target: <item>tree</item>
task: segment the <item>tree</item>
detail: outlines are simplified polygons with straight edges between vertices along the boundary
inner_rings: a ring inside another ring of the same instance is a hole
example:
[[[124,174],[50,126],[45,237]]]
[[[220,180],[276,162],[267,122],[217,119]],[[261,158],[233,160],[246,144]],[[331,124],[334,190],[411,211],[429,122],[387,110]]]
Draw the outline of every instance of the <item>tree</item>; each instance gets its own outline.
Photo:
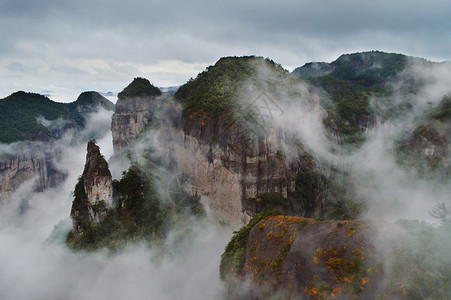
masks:
[[[439,220],[444,224],[446,224],[451,221],[450,220],[451,210],[448,206],[447,208],[446,204],[443,202],[439,203],[436,203],[436,204],[433,210],[429,212],[430,215],[435,218]]]

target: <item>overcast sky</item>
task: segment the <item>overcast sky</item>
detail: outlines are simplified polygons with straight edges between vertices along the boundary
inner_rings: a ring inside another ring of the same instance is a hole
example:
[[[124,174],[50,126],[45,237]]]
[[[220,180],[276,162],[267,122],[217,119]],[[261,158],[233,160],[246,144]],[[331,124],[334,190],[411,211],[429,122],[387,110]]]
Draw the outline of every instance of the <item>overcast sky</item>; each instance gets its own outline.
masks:
[[[310,61],[334,61],[340,54],[371,50],[379,50],[423,57],[433,61],[451,60],[451,1],[447,0],[389,0],[352,0],[210,1],[126,0],[122,1],[78,0],[0,0],[0,99],[18,90],[50,94],[52,99],[65,102],[74,101],[80,92],[88,90],[119,92],[137,76],[145,77],[158,86],[180,85],[224,56],[258,55],[271,58],[290,70]]]

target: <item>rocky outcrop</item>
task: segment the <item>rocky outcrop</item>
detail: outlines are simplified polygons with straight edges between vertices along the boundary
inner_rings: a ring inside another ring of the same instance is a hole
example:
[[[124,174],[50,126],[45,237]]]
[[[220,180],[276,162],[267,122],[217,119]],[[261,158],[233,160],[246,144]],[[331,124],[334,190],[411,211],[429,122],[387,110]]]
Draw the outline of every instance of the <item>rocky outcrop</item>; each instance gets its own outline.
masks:
[[[90,138],[102,136],[109,130],[109,126],[97,126],[96,132],[89,132],[85,133],[88,137],[77,133],[84,131],[88,114],[98,111],[100,107],[112,111],[115,105],[96,92],[86,92],[81,94],[76,101],[69,103],[57,103],[41,95],[22,92],[18,92],[2,100],[4,111],[11,119],[24,120],[19,128],[15,122],[10,122],[11,127],[3,127],[4,134],[25,134],[31,141],[24,141],[1,145],[0,154],[0,202],[6,202],[12,193],[25,183],[33,180],[33,191],[40,192],[56,186],[64,180],[66,176],[64,172],[56,167],[62,158],[62,148],[69,140],[72,145],[87,142]],[[59,139],[64,136],[69,137],[62,144]],[[14,138],[23,138],[19,135]]]
[[[382,265],[378,264],[381,257],[380,247],[376,248],[377,244],[375,223],[356,221],[317,221],[312,219],[297,217],[274,216],[263,219],[250,229],[246,249],[245,260],[241,271],[237,271],[238,264],[228,269],[231,273],[226,274],[230,292],[229,299],[264,299],[281,297],[285,299],[311,299],[360,297],[362,299],[374,299],[383,284]],[[389,229],[392,233],[392,240],[384,240],[393,246],[402,234],[401,230],[392,224]],[[241,289],[244,281],[248,283],[245,290]]]
[[[10,146],[10,151],[3,153],[0,157],[0,202],[6,201],[12,193],[20,187],[24,183],[33,180],[33,191],[40,192],[48,188],[53,187],[60,183],[65,179],[66,175],[56,167],[57,162],[61,159],[61,153],[58,149],[54,149],[52,143],[48,144],[36,143],[24,143],[15,144]]]
[[[154,114],[158,112],[160,99],[161,98],[153,96],[134,96],[121,99],[118,99],[113,117],[111,126],[113,138],[114,153],[117,155],[122,153],[136,140],[138,136],[153,119]]]
[[[73,221],[73,233],[77,236],[82,235],[85,227],[93,222],[99,223],[103,221],[107,214],[109,208],[112,204],[113,200],[113,188],[112,177],[107,162],[101,154],[99,148],[93,140],[88,143],[85,168],[75,188],[73,204],[72,203],[71,217]]]
[[[419,119],[419,124],[402,139],[398,143],[397,147],[398,151],[398,162],[416,170],[419,175],[428,178],[431,174],[435,173],[443,180],[449,180],[451,177],[450,164],[451,166],[451,97],[445,95],[437,107],[426,111]]]
[[[275,120],[264,121],[266,110],[272,114],[281,114],[282,112],[273,96],[259,90],[254,91],[258,96],[248,103],[237,103],[237,111],[256,115],[257,120],[250,121],[243,116],[231,122],[233,111],[224,112],[228,117],[214,118],[201,111],[189,112],[181,102],[174,99],[168,94],[150,96],[143,93],[145,87],[152,88],[148,81],[135,79],[120,95],[112,121],[113,142],[115,155],[119,155],[129,148],[147,128],[152,128],[157,134],[155,139],[151,138],[139,145],[147,145],[158,148],[167,169],[176,176],[182,173],[189,175],[192,192],[200,196],[206,210],[221,221],[238,226],[247,223],[250,217],[269,206],[275,207],[288,214],[303,215],[313,215],[319,210],[324,200],[318,187],[313,193],[314,187],[299,186],[298,173],[305,169],[309,174],[319,171],[320,166],[307,152],[300,142],[287,142],[295,139],[287,135],[291,131],[272,123]],[[326,112],[319,107],[319,98],[298,82],[300,86],[296,91],[296,99],[287,101],[283,95],[279,94],[280,101],[291,102],[283,104],[295,106],[298,110],[300,105],[324,117]],[[313,185],[320,184],[320,180],[311,180]],[[290,148],[290,159],[288,159],[287,148]]]
[[[112,119],[111,129],[112,129],[114,151],[115,155],[120,155],[136,140],[138,136],[145,128],[154,119],[161,109],[162,102],[164,102],[165,97],[161,97],[161,92],[158,88],[154,86],[146,79],[137,77],[123,91],[118,94],[118,99]]]
[[[181,116],[181,108],[176,105],[167,105],[163,113],[158,143],[163,149],[167,165],[172,167],[174,172],[189,174],[193,194],[199,195],[206,210],[221,221],[236,226],[246,224],[253,215],[269,207],[273,207],[292,215],[313,215],[318,212],[324,200],[319,187],[314,191],[307,190],[313,187],[302,186],[297,185],[299,172],[303,170],[311,174],[319,172],[319,165],[307,153],[301,144],[288,145],[286,132],[268,124],[259,130],[246,124],[231,125],[221,120]],[[295,159],[288,159],[285,151],[288,146],[293,149]],[[298,198],[303,187],[303,199]],[[316,180],[313,185],[321,184],[320,180]]]
[[[319,210],[324,200],[319,191],[310,194],[303,201],[293,196],[300,187],[295,184],[299,171],[305,169],[309,172],[319,172],[319,166],[307,153],[301,144],[288,146],[293,149],[295,159],[288,159],[284,152],[287,145],[287,139],[285,131],[268,125],[259,130],[246,124],[231,125],[221,120],[216,120],[195,116],[184,116],[180,105],[169,100],[167,94],[156,97],[129,97],[118,101],[112,123],[113,140],[115,155],[121,154],[137,139],[139,134],[144,131],[150,122],[155,121],[154,127],[159,133],[156,140],[147,141],[160,149],[167,167],[173,172],[188,174],[193,193],[201,197],[201,201],[208,212],[223,222],[237,226],[247,223],[252,216],[270,205],[290,214],[303,215],[313,215]],[[278,202],[266,203],[263,195],[268,193],[276,195]],[[311,109],[318,109],[320,100],[311,95]]]

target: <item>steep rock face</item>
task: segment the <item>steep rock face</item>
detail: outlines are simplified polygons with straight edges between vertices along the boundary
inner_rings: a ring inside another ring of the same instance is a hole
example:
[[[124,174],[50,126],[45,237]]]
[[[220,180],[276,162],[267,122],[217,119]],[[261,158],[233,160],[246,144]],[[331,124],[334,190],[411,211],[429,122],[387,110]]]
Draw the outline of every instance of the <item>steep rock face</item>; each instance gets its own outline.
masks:
[[[142,132],[146,125],[152,121],[153,114],[155,111],[155,105],[156,97],[144,96],[134,96],[117,100],[115,112],[112,118],[112,122],[111,126],[113,138],[114,154],[122,154],[136,139],[140,132]]]
[[[288,160],[284,151],[285,144],[287,139],[283,131],[268,127],[264,131],[248,130],[242,126],[231,126],[221,121],[203,118],[199,119],[191,119],[182,117],[180,106],[168,105],[162,115],[162,122],[158,139],[159,145],[163,147],[168,165],[172,165],[177,172],[189,174],[193,194],[198,194],[207,211],[222,221],[235,226],[239,226],[248,222],[252,216],[270,205],[288,214],[313,215],[319,210],[324,199],[319,190],[310,193],[305,190],[304,195],[307,200],[303,202],[294,197],[296,191],[301,192],[296,184],[299,171],[304,170],[311,172],[318,171],[319,165],[312,158],[307,155],[302,146],[294,147],[296,159]],[[267,193],[275,195],[272,202],[265,203]],[[183,130],[183,134],[180,133],[179,128]]]
[[[248,124],[248,117],[242,117],[238,122],[232,121],[235,113],[254,114],[257,119],[264,118],[259,110],[261,105],[270,110],[278,109],[275,99],[291,102],[287,105],[303,105],[322,116],[327,115],[319,105],[319,98],[312,93],[299,81],[293,82],[292,99],[287,101],[283,93],[274,91],[276,83],[284,84],[282,78],[288,81],[294,79],[272,62],[260,58],[246,57],[242,59],[231,58],[221,59],[217,67],[233,65],[235,70],[245,69],[244,75],[231,74],[229,66],[224,68],[225,76],[238,82],[233,87],[233,96],[229,95],[220,99],[215,98],[216,88],[229,81],[215,75],[212,67],[205,73],[201,73],[196,82],[205,80],[205,85],[199,83],[200,87],[192,87],[188,82],[173,102],[168,94],[153,96],[144,95],[141,85],[149,86],[148,81],[141,80],[132,82],[119,97],[112,123],[113,140],[115,155],[123,153],[152,122],[152,128],[159,130],[158,139],[147,142],[160,149],[167,167],[172,172],[189,174],[193,194],[201,195],[201,201],[209,212],[222,221],[237,226],[244,224],[256,213],[271,205],[289,214],[312,215],[320,209],[323,199],[318,188],[315,193],[302,192],[296,182],[299,171],[308,168],[308,172],[319,171],[319,164],[312,159],[307,159],[304,147],[299,143],[289,145],[292,159],[288,159],[284,151],[290,139],[294,139],[286,136],[285,130],[274,124]],[[234,103],[247,79],[256,82],[252,94],[259,95],[247,103]],[[272,79],[262,79],[255,75],[266,69],[271,68]],[[266,92],[261,83],[267,81],[272,93]],[[296,193],[306,195],[302,201],[292,195]],[[267,204],[264,194],[275,194]],[[203,77],[212,75],[212,81]]]
[[[262,220],[250,230],[246,251],[244,268],[238,276],[241,282],[246,281],[250,283],[250,287],[244,296],[238,288],[237,278],[232,275],[228,277],[229,286],[231,293],[230,298],[240,298],[265,299],[277,296],[285,298],[320,299],[326,297],[335,298],[349,297],[374,298],[382,283],[381,266],[377,264],[380,257],[375,247],[376,239],[374,225],[368,222],[352,221],[316,221],[311,219],[296,217],[273,216]],[[393,225],[391,245],[401,235]]]
[[[288,214],[313,215],[320,209],[324,199],[319,191],[312,193],[304,203],[292,197],[296,190],[296,179],[300,170],[319,171],[319,165],[310,158],[305,157],[306,153],[302,146],[291,145],[295,150],[296,159],[288,160],[283,150],[287,139],[284,132],[270,126],[263,131],[247,128],[243,126],[232,126],[220,120],[183,116],[181,105],[165,102],[166,94],[158,97],[133,97],[118,101],[112,123],[113,141],[116,155],[121,153],[135,141],[137,137],[154,118],[165,103],[161,113],[158,139],[158,147],[162,147],[166,163],[175,172],[189,174],[193,194],[198,194],[207,211],[222,221],[235,226],[239,226],[248,222],[251,216],[265,208],[266,204],[259,198],[266,193],[278,195],[280,202],[270,204]],[[319,109],[319,100],[312,95],[310,110]]]
[[[71,217],[73,221],[73,233],[78,236],[83,234],[85,225],[93,222],[100,223],[106,216],[108,209],[112,204],[113,200],[113,190],[112,177],[107,163],[101,154],[99,148],[93,140],[88,143],[85,168],[75,188],[74,197],[71,213]]]
[[[77,134],[84,131],[88,114],[98,111],[100,107],[112,111],[115,105],[96,92],[86,92],[81,94],[76,101],[69,103],[57,103],[44,96],[32,93],[18,92],[4,99],[0,99],[2,111],[1,137],[0,141],[8,143],[23,140],[32,140],[27,142],[23,141],[3,146],[6,150],[0,153],[0,202],[7,200],[11,194],[27,181],[34,180],[34,190],[39,192],[57,185],[65,179],[65,174],[56,167],[62,156],[59,141],[63,136],[70,137],[72,144],[83,143],[94,136],[103,135],[109,129],[104,127],[97,127],[95,133],[87,133],[90,138]]]
[[[153,119],[155,114],[161,109],[161,105],[163,98],[159,89],[151,84],[147,79],[138,77],[133,80],[123,91],[118,94],[118,100],[115,108],[115,112],[112,118],[112,130],[114,151],[115,155],[119,155],[125,151],[137,138],[139,134]]]
[[[262,194],[269,192],[278,194],[286,198],[294,189],[295,172],[291,172],[291,166],[281,157],[277,157],[277,152],[281,147],[282,138],[281,133],[274,132],[262,137],[255,136],[244,136],[239,127],[231,128],[226,127],[221,124],[215,124],[215,120],[207,120],[203,126],[202,121],[191,127],[185,126],[185,133],[194,139],[197,146],[194,176],[194,185],[199,187],[199,193],[206,199],[202,202],[222,220],[234,225],[245,224],[256,211],[252,203],[248,203],[248,198],[256,198]]]
[[[451,178],[451,173],[450,169],[451,161],[451,96],[444,96],[438,106],[425,112],[421,117],[419,124],[400,141],[398,146],[399,162],[415,168],[421,176],[428,176],[430,171],[437,173],[443,180]]]
[[[59,150],[55,149],[50,145],[45,145],[37,143],[21,143],[14,146],[14,153],[4,154],[0,156],[0,202],[7,200],[12,193],[24,183],[31,180],[35,180],[33,185],[35,191],[40,192],[48,188],[53,187],[62,182],[65,178],[65,174],[56,167],[56,163],[61,159],[61,154]]]

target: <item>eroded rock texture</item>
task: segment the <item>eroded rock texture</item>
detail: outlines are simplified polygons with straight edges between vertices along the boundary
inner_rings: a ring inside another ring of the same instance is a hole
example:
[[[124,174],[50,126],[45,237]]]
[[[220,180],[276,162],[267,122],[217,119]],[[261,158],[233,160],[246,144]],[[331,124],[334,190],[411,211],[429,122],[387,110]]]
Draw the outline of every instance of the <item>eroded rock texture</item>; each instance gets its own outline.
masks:
[[[87,224],[94,222],[99,223],[106,217],[108,209],[112,204],[113,200],[113,188],[112,177],[107,162],[101,154],[99,148],[93,140],[88,143],[85,168],[75,188],[74,197],[71,213],[71,217],[73,221],[73,233],[76,235],[82,235]]]

